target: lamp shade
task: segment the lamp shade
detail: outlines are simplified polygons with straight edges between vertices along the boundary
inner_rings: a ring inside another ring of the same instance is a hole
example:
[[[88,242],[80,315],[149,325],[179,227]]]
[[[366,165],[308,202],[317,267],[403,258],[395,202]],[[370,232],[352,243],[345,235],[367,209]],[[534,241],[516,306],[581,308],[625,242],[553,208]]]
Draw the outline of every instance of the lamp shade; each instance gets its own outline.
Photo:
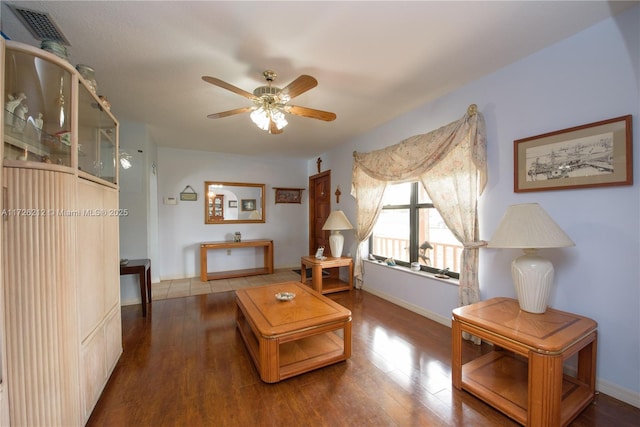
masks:
[[[539,204],[535,203],[511,205],[507,210],[487,246],[494,248],[554,248],[576,246],[571,239],[546,212]]]
[[[342,210],[337,210],[331,212],[324,225],[321,229],[326,230],[331,230],[332,232],[329,238],[329,244],[331,253],[333,257],[341,257],[344,243],[344,238],[339,230],[348,230],[354,228],[345,215]]]
[[[346,230],[353,229],[352,225],[342,210],[335,210],[337,211],[332,211],[322,228],[324,230]]]

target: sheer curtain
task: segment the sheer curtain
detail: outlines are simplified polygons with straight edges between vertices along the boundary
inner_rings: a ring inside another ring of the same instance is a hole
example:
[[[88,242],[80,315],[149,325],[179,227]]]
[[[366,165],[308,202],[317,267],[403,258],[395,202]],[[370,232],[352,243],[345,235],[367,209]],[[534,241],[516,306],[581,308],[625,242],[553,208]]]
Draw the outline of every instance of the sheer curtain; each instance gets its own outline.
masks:
[[[354,153],[351,194],[356,198],[356,237],[358,241],[354,274],[357,287],[362,287],[363,260],[362,247],[369,237],[382,208],[382,198],[388,183],[420,180],[446,224],[463,246],[459,298],[461,306],[479,301],[479,286],[477,274],[478,262],[478,249],[486,243],[478,240],[477,199],[486,185],[486,135],[483,116],[477,110],[476,104],[472,104],[461,119],[428,133],[410,137],[393,146],[367,153]]]

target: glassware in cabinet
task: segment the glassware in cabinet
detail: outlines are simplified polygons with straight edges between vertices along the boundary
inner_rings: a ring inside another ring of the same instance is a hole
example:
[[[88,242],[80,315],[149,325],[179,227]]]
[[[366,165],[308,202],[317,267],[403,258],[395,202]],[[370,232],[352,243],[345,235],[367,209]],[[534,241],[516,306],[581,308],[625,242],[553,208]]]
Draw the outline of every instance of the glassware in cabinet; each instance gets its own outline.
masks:
[[[71,73],[56,63],[30,53],[7,47],[5,51],[5,69],[4,130],[3,134],[4,146],[4,160],[17,160],[49,163],[66,166],[71,166],[72,125],[71,120]]]

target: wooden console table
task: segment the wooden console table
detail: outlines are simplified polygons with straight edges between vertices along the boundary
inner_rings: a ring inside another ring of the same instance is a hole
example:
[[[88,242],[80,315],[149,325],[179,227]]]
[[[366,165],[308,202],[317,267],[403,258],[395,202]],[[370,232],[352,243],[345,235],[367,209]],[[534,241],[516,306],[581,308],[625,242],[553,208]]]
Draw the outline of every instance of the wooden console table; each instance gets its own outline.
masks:
[[[151,303],[152,299],[151,282],[151,271],[150,273],[151,263],[150,259],[134,259],[120,265],[120,275],[138,274],[139,280],[139,284],[141,293],[142,309],[143,317],[146,317],[147,311],[147,302]]]
[[[455,388],[467,390],[521,424],[528,426],[545,427],[567,426],[594,398],[597,343],[597,323],[591,319],[562,311],[551,309],[542,314],[534,314],[521,311],[517,300],[506,298],[496,298],[453,309],[452,336],[452,383]],[[467,332],[495,345],[495,350],[462,365],[462,332]],[[578,366],[576,377],[563,373],[563,362],[577,353]]]
[[[244,240],[240,242],[227,241],[207,242],[201,243],[200,248],[200,254],[201,272],[200,279],[204,282],[210,280],[266,274],[273,274],[273,240]],[[250,247],[264,247],[264,267],[260,268],[255,268],[235,270],[208,272],[207,256],[208,250],[247,248]]]
[[[311,268],[312,272],[311,283],[311,287],[317,292],[324,294],[348,290],[353,289],[353,260],[349,257],[328,257],[324,259],[318,259],[313,256],[303,256],[301,259],[301,282],[309,285],[306,273],[306,268]],[[339,267],[349,267],[349,277],[348,282],[340,280],[339,275]],[[335,269],[329,277],[323,278],[323,269]]]

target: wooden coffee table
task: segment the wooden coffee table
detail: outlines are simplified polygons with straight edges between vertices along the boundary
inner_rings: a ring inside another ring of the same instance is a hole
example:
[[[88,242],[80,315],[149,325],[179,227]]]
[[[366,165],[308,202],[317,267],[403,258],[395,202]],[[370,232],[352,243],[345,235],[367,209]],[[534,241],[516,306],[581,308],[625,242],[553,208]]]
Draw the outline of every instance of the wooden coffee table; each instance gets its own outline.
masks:
[[[347,309],[299,282],[286,282],[265,286],[236,290],[237,311],[236,316],[237,326],[262,380],[268,383],[272,383],[322,367],[348,359],[351,354],[351,312]],[[274,295],[280,292],[292,292],[297,295],[292,301],[278,301]]]

